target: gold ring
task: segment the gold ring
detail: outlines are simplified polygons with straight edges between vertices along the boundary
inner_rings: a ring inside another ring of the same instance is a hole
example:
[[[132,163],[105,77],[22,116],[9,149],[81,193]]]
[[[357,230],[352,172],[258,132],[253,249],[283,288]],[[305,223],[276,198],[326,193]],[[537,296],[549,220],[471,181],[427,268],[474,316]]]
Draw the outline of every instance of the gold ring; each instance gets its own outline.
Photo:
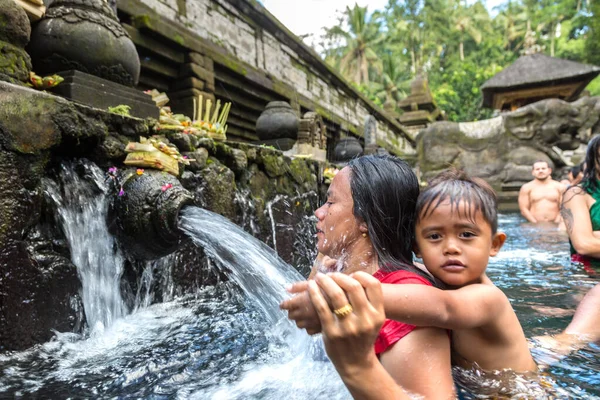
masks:
[[[337,317],[342,318],[343,318],[347,316],[353,312],[353,307],[349,303],[344,306],[337,309],[333,310],[333,312]]]

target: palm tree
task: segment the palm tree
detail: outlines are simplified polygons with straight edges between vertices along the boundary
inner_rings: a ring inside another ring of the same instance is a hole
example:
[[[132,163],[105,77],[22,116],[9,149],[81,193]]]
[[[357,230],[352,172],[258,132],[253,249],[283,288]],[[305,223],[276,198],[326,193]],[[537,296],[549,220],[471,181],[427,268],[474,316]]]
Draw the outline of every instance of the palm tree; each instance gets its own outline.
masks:
[[[380,14],[368,15],[367,7],[361,7],[355,4],[353,8],[347,7],[340,21],[340,26],[336,26],[326,30],[326,36],[330,41],[338,40],[341,46],[337,49],[340,56],[339,61],[339,68],[344,76],[359,85],[368,84],[370,81],[369,72],[371,68],[378,72],[381,72],[381,62],[374,48],[385,39],[381,32]]]
[[[469,36],[478,45],[481,41],[483,36],[483,32],[486,26],[489,26],[490,20],[484,5],[479,2],[474,3],[472,6],[464,6],[458,2],[457,2],[452,18],[454,30],[458,33],[459,41],[459,54],[461,62],[464,61],[464,42]]]
[[[504,39],[503,43],[506,50],[518,50],[523,44],[523,40],[527,31],[527,14],[524,8],[519,4],[515,4],[509,0],[505,7],[502,7],[495,18],[495,24],[504,30]]]

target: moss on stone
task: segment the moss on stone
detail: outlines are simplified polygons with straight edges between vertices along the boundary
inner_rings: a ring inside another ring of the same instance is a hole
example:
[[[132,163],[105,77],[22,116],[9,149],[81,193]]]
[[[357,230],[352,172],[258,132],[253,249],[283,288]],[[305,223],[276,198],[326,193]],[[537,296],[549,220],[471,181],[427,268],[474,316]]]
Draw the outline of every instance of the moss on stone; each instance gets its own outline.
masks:
[[[298,184],[302,184],[312,182],[314,174],[313,175],[310,168],[307,164],[305,160],[298,158],[294,158],[289,165],[289,170],[290,174],[293,178]]]
[[[173,36],[173,40],[180,45],[183,46],[185,45],[185,41],[184,37],[178,34],[176,34]]]
[[[264,167],[265,172],[271,177],[277,177],[285,174],[288,169],[283,157],[280,152],[275,151],[267,149],[261,149],[260,154],[260,159]]]
[[[232,148],[230,147],[226,144],[222,142],[215,141],[214,143],[215,151],[215,155],[220,158],[224,158],[231,157],[232,155]]]
[[[132,18],[132,25],[136,28],[138,29],[143,28],[147,28],[151,29],[152,28],[151,19],[150,15],[137,15]]]

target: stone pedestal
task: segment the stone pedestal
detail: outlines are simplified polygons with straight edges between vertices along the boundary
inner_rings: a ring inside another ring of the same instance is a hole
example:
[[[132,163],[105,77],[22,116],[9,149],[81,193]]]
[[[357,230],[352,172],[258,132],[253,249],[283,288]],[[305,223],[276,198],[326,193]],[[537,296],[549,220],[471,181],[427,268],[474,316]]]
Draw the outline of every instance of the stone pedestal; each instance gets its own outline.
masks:
[[[131,107],[130,112],[132,116],[140,118],[152,117],[158,119],[159,117],[159,110],[152,98],[152,97],[138,90],[88,74],[75,70],[58,72],[58,74],[65,79],[61,84],[48,90],[72,101],[78,102],[93,107],[106,110],[111,107],[123,104]]]

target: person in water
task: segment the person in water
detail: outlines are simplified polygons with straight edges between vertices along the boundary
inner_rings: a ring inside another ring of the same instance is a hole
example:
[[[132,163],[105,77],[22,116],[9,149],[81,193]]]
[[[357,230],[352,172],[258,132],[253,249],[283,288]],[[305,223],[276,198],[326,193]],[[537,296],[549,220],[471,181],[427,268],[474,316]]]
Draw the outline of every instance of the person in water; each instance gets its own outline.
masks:
[[[417,216],[415,253],[422,258],[426,268],[435,277],[447,285],[447,290],[421,285],[382,285],[385,314],[387,318],[419,326],[435,326],[452,330],[453,363],[465,368],[476,367],[484,372],[508,370],[518,373],[537,371],[537,366],[532,357],[522,328],[507,297],[490,280],[485,273],[490,256],[496,256],[506,239],[506,234],[497,231],[497,196],[491,187],[481,179],[468,177],[464,172],[448,171],[439,175],[419,197],[417,204]],[[362,285],[374,292],[380,284],[360,271],[349,277],[334,273],[317,282],[329,298]],[[313,327],[315,323],[304,321],[315,317],[311,308],[304,305],[301,297],[293,297],[286,305],[286,309],[298,309],[302,311],[290,315],[300,326],[307,325]],[[298,283],[291,288],[291,292],[296,293],[305,289],[305,283]],[[320,305],[315,293],[310,298],[317,298],[315,306]]]
[[[321,254],[335,260],[343,273],[363,272],[377,280],[398,285],[408,283],[417,286],[432,286],[431,277],[411,264],[415,221],[415,208],[419,190],[418,180],[407,163],[393,156],[365,156],[353,160],[334,177],[327,193],[327,202],[314,212],[317,219],[317,248]],[[454,387],[451,373],[449,336],[444,329],[429,327],[420,328],[401,322],[385,320],[383,312],[372,312],[371,306],[364,308],[345,300],[337,302],[333,311],[328,310],[328,320],[323,312],[324,342],[329,356],[354,398],[375,398],[386,393],[392,398],[404,398],[405,392],[414,393],[429,399],[454,399]],[[359,340],[351,351],[336,351],[340,343],[330,328],[342,329],[352,324],[357,313],[372,314],[371,321],[376,325],[375,334],[364,342]],[[385,386],[355,385],[356,374],[363,376],[377,376],[387,383]],[[322,274],[317,274],[311,285],[328,278]],[[289,310],[290,316],[295,313],[284,303],[281,307]],[[306,303],[311,305],[308,293],[304,293]]]
[[[519,191],[518,202],[521,214],[531,223],[549,223],[560,224],[560,205],[565,186],[551,177],[552,170],[547,161],[540,160],[533,163],[532,170],[533,180],[523,185]]]
[[[584,176],[580,184],[570,187],[565,193],[561,209],[561,213],[570,242],[572,261],[583,264],[588,273],[595,274],[594,268],[600,267],[600,202],[597,202],[600,198],[600,136],[596,136],[589,141],[586,152]]]

